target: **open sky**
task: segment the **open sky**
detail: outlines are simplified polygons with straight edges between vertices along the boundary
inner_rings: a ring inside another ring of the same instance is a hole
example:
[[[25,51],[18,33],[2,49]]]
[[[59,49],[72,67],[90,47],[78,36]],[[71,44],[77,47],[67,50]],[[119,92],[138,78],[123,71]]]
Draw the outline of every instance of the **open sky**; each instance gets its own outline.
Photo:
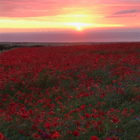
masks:
[[[26,31],[56,29],[66,29],[79,30],[101,28],[110,28],[108,27],[115,28],[140,28],[140,0],[0,0],[0,32]]]

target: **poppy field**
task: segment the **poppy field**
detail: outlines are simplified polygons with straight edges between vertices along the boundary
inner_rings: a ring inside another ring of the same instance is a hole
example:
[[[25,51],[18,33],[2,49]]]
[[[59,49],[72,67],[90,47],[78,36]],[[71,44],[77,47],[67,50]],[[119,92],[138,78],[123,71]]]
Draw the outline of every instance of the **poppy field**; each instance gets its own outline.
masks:
[[[53,140],[51,139],[60,140],[140,140],[140,43],[131,43],[116,43],[104,44],[82,45],[78,45],[53,47],[23,47],[4,52],[0,54],[0,140]]]

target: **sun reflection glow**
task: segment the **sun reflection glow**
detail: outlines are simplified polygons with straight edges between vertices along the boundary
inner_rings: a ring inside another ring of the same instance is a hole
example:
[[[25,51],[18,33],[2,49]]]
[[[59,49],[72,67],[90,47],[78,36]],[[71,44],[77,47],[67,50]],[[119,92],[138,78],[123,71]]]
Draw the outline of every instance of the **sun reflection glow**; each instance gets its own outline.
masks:
[[[77,30],[80,31],[82,30],[82,27],[81,26],[77,26]]]

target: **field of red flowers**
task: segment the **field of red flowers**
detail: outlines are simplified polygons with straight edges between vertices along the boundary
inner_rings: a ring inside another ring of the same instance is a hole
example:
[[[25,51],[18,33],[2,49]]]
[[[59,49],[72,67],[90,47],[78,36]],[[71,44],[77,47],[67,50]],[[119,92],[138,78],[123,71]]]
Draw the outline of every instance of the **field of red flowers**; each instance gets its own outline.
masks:
[[[4,52],[0,54],[0,140],[49,140],[53,139],[60,140],[136,140],[140,139],[140,43],[111,43],[113,44],[63,46],[59,47],[24,47]]]

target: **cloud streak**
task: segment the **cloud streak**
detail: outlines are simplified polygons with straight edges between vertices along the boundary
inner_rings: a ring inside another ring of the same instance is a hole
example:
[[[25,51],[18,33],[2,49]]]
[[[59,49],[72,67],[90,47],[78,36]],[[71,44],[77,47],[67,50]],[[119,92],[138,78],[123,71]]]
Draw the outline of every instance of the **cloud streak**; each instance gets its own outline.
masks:
[[[140,10],[136,9],[129,9],[131,10],[126,10],[118,11],[112,14],[113,15],[105,16],[105,18],[115,18],[128,17],[136,17],[139,12],[140,14]]]
[[[114,15],[119,14],[125,14],[136,13],[140,12],[140,10],[134,9],[130,9],[132,10],[127,10],[119,11],[115,13],[114,14]]]
[[[107,18],[116,18],[129,17],[136,17],[138,15],[111,15],[109,16],[104,17]]]

